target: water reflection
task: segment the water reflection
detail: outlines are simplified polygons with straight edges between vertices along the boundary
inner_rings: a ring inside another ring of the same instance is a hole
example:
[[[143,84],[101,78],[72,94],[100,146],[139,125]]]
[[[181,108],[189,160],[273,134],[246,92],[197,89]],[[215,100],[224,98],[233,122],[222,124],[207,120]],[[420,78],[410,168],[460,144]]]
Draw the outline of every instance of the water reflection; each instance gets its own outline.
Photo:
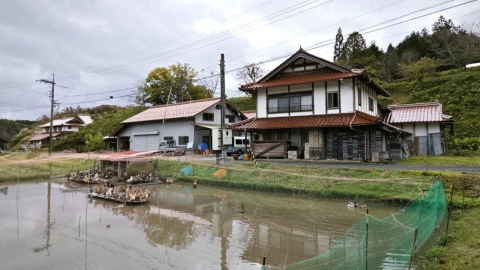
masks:
[[[95,269],[100,268],[112,268],[209,269],[259,269],[265,255],[268,265],[281,266],[308,259],[324,251],[350,227],[364,213],[359,210],[347,209],[345,201],[311,199],[287,195],[217,188],[202,186],[195,189],[188,185],[159,186],[153,187],[151,200],[148,204],[132,206],[85,197],[79,187],[64,182],[16,185],[17,194],[8,193],[0,197],[0,203],[6,207],[0,208],[0,216],[5,225],[0,228],[0,263],[11,268],[25,268],[48,269],[61,267],[66,263],[73,268]],[[37,254],[47,251],[48,258],[41,259],[23,252],[29,244]],[[17,239],[7,236],[15,226],[16,221]],[[29,258],[29,260],[5,260],[11,258]],[[385,212],[398,210],[388,207]],[[242,204],[245,209],[244,214],[240,211]],[[61,192],[66,189],[76,192]],[[20,186],[23,192],[19,197]],[[26,233],[19,234],[20,229]],[[47,195],[46,204],[43,199]]]

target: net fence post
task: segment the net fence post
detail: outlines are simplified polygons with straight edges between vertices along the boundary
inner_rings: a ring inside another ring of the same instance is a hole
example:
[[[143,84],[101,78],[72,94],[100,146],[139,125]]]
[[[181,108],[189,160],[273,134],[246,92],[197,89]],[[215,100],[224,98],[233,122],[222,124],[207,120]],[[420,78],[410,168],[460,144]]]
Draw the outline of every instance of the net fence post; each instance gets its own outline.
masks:
[[[366,216],[366,241],[365,258],[365,269],[368,270],[368,245],[369,227],[369,218],[368,220],[369,214],[369,210],[367,207],[366,211],[367,215]]]
[[[408,270],[412,269],[411,268],[413,258],[416,247],[416,242],[418,231],[418,230],[419,229],[415,228],[413,240],[412,250],[409,262],[409,265]]]
[[[423,208],[425,192],[426,191],[422,190],[422,197],[420,209],[419,213],[419,217],[416,230],[416,238],[418,238],[418,231],[420,227],[421,220]],[[415,242],[415,252],[417,248],[416,243],[418,239],[416,239]]]

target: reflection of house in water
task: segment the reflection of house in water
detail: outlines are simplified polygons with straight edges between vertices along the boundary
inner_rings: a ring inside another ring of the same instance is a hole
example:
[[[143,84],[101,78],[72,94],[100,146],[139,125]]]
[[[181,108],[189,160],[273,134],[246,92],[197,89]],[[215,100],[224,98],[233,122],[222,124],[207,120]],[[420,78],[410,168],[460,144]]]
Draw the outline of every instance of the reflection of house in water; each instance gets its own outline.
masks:
[[[153,197],[151,201],[158,206],[151,206],[150,214],[179,220],[178,226],[197,226],[210,227],[213,237],[221,237],[222,262],[226,262],[226,255],[232,239],[237,242],[241,242],[240,258],[245,261],[260,263],[263,256],[267,256],[267,264],[281,266],[311,258],[323,252],[351,226],[360,217],[351,212],[345,211],[333,214],[333,210],[328,206],[315,208],[295,207],[295,203],[300,199],[277,197],[265,194],[260,199],[257,195],[255,199],[248,197],[242,192],[229,192],[221,196],[217,196],[219,192],[211,189],[200,189],[194,190],[190,187],[183,187],[176,185],[167,190],[160,189]],[[238,212],[242,201],[247,211],[243,214]],[[342,204],[342,209],[347,208]],[[334,217],[335,222],[331,222]]]

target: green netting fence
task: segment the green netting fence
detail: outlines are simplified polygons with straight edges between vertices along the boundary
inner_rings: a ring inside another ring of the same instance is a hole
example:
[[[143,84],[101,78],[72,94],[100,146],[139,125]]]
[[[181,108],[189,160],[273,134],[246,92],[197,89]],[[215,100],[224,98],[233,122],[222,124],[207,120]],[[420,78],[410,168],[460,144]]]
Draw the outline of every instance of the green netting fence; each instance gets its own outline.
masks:
[[[425,243],[436,228],[446,216],[447,212],[446,199],[443,185],[441,180],[437,180],[430,190],[411,203],[405,208],[394,215],[381,219],[369,215],[365,215],[346,231],[344,235],[339,239],[326,251],[311,259],[289,265],[285,268],[289,270],[302,269],[337,269],[341,270],[348,269],[403,269],[408,267],[412,253],[420,248]]]

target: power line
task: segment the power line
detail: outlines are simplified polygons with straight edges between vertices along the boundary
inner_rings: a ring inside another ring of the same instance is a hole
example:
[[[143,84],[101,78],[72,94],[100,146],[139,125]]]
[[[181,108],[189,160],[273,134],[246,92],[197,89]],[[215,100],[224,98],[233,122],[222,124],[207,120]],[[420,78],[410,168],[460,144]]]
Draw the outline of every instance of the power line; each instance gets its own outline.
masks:
[[[162,54],[174,52],[175,50],[179,50],[186,47],[190,47],[199,43],[200,42],[201,43],[206,40],[215,38],[220,35],[221,35],[226,32],[223,32],[212,37],[205,39],[177,48],[173,50],[168,51],[161,54],[154,55],[147,58],[145,58],[128,63],[100,70],[98,70],[103,72],[103,74],[94,74],[88,77],[103,75],[111,73],[120,71],[126,69],[136,67],[141,65],[132,66],[127,68],[119,69],[117,68],[127,65],[131,65],[132,63],[136,63],[140,61],[145,61],[154,57],[157,57],[162,55]],[[215,44],[216,43],[232,38],[239,35],[240,34],[208,44],[207,45],[196,48],[194,50],[198,49]],[[189,50],[184,52],[173,55],[170,56],[165,58],[159,59],[160,60],[168,58],[192,51],[193,50]],[[440,5],[441,4],[447,3],[450,1],[445,1],[445,2],[435,5],[436,6]],[[74,77],[69,77],[71,78],[67,80],[72,80],[77,78]],[[290,9],[295,6],[293,6],[286,9],[282,10],[283,11]],[[433,7],[423,8],[422,10],[424,10]],[[274,22],[270,23],[262,26],[261,27],[274,23]],[[326,3],[319,4],[322,5],[328,3],[327,1]],[[319,31],[325,29],[325,28],[321,29],[316,31]],[[247,32],[240,33],[243,34],[250,31],[245,31]],[[143,63],[145,64],[152,63],[150,62],[146,62],[148,63]],[[246,25],[253,23],[252,22],[249,23],[244,25]],[[412,13],[418,12],[418,10],[413,12]],[[270,15],[269,16],[273,15],[277,13],[275,13]],[[357,17],[353,17],[355,18],[359,17],[358,15]],[[293,14],[296,15],[299,13],[295,13],[297,14]],[[292,15],[288,17],[294,16]],[[304,3],[303,1],[301,4]],[[284,17],[282,20],[285,19]],[[304,1],[307,2],[309,1]],[[307,3],[310,4],[312,3]],[[275,21],[276,22],[279,20]],[[86,77],[88,76],[83,76]]]
[[[260,21],[265,21],[304,7],[320,0],[311,1],[311,0],[305,1],[259,19],[209,37],[157,54],[119,65],[89,72],[94,74],[82,77],[92,77],[116,72],[136,67],[155,62],[156,61],[165,59],[208,46],[227,40],[242,34],[246,33],[291,17],[312,9],[334,1],[335,0],[330,0],[288,16],[274,21],[244,32],[213,42],[206,44],[206,45],[183,52],[168,56],[163,58],[157,59],[156,58],[166,55],[201,44],[220,38],[227,35],[232,31],[241,30],[253,26]],[[75,75],[76,76],[64,77],[63,76],[62,81],[78,79],[79,76]],[[149,61],[154,59],[154,61]]]

